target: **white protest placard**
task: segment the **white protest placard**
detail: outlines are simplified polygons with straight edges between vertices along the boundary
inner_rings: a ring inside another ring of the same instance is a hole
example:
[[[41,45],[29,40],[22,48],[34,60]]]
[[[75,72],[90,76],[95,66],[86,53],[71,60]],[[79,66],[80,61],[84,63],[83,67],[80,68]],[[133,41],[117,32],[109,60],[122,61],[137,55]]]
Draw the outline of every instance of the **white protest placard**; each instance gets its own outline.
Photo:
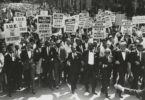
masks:
[[[132,34],[132,21],[128,20],[122,20],[121,32],[124,34]]]
[[[15,12],[15,17],[21,17],[25,16],[25,13],[19,12]]]
[[[27,32],[27,24],[26,17],[14,17],[14,23],[17,23],[19,28],[20,33],[24,33]]]
[[[126,19],[126,15],[124,14],[116,14],[115,21],[115,25],[120,26],[122,25],[122,20],[125,19]]]
[[[88,18],[85,23],[83,28],[88,29],[88,28],[92,28],[93,26],[93,19],[89,18]]]
[[[44,38],[49,37],[52,35],[52,31],[51,20],[51,16],[38,16],[37,30],[38,34],[39,34],[40,38]]]
[[[26,16],[29,17],[34,16],[33,13],[33,11],[31,10],[26,12]]]
[[[68,33],[72,33],[76,32],[77,28],[77,22],[76,17],[67,17],[65,20],[64,32]]]
[[[83,28],[86,22],[89,17],[89,13],[80,13],[79,16],[79,27],[82,27]]]
[[[56,28],[63,28],[64,26],[64,14],[60,13],[54,13],[53,16],[53,27]]]
[[[111,16],[111,20],[114,24],[115,23],[116,17],[116,15],[112,13]]]
[[[143,32],[141,33],[145,33],[145,26],[142,26],[140,30]]]
[[[134,16],[133,18],[132,16],[132,20],[133,24],[144,24],[145,22],[145,16]]]
[[[110,16],[105,16],[101,19],[105,21],[106,28],[112,27],[112,21]]]
[[[104,21],[96,21],[94,26],[93,29],[93,38],[96,39],[104,39],[105,38],[105,34],[106,30],[105,27],[106,26]]]
[[[8,24],[4,24],[4,30],[5,36],[5,40],[7,44],[13,43],[20,42],[20,38],[21,40],[20,35],[19,29],[16,23],[6,23]]]
[[[48,16],[48,11],[42,11],[44,10],[40,11],[40,15],[47,16]]]

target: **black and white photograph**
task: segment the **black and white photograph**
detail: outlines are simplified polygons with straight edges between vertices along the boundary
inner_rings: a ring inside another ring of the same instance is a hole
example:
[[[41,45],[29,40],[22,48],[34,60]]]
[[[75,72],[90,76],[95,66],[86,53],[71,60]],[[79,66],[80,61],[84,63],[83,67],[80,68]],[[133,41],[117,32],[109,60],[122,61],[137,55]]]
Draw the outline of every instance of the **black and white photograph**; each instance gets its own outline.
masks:
[[[0,100],[145,100],[145,0],[0,0]]]

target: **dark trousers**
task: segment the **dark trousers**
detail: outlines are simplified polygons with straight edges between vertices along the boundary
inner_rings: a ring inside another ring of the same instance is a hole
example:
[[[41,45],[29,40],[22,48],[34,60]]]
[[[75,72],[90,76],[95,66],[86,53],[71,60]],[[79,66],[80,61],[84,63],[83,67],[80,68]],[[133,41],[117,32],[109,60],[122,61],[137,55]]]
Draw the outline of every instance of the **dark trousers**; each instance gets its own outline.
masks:
[[[127,67],[122,65],[123,66],[119,66],[119,77],[118,84],[122,85],[123,87],[125,84],[125,77],[127,69]],[[119,95],[120,96],[122,92],[119,90],[117,90],[117,92]]]
[[[22,70],[23,72],[22,64],[19,62],[15,62],[15,67],[14,80],[15,82],[14,83],[16,84],[16,88],[19,88],[21,86],[22,76]]]
[[[132,89],[138,89],[138,84],[140,72],[139,70],[139,66],[131,66],[134,67],[132,71],[133,75],[134,78],[132,83],[131,86]],[[135,67],[136,67],[136,68],[135,69]]]
[[[49,62],[45,61],[42,61],[42,67],[43,71],[42,75],[45,80],[47,79],[47,75],[49,70]]]
[[[93,65],[87,65],[85,69],[85,88],[88,93],[89,89],[89,84],[91,84],[92,90],[92,92],[95,92],[96,84],[96,73],[95,66]]]
[[[55,86],[58,86],[60,82],[60,73],[61,65],[60,61],[56,59],[55,61],[54,59],[54,74],[55,82]]]
[[[70,81],[72,94],[74,92],[77,86],[75,85],[77,85],[78,77],[78,70],[72,69],[70,69]],[[72,67],[73,67],[73,66],[72,65]]]
[[[65,61],[65,65],[63,69],[64,75],[64,81],[69,83],[70,81],[70,70],[69,65],[68,67]]]
[[[8,74],[7,75],[7,84],[8,94],[11,95],[13,88],[12,89],[13,85],[13,79],[12,75]]]
[[[118,71],[119,67],[115,64],[113,66],[113,84],[116,84],[118,75]]]
[[[48,70],[48,82],[49,86],[51,89],[55,87],[55,78],[54,65],[54,61],[52,61],[49,63]]]
[[[111,70],[111,68],[109,67],[105,68],[102,68],[102,72],[101,70],[102,74],[102,80],[101,78],[102,87],[101,91],[106,94],[108,94],[108,91],[110,84]]]
[[[36,68],[35,70],[35,65],[33,64],[30,65],[32,66],[28,69],[23,71],[25,72],[23,73],[24,75],[24,80],[27,88],[31,88],[32,90],[33,91],[35,87],[35,79],[34,81],[35,76]]]
[[[30,88],[31,77],[30,76],[30,68],[25,70],[24,71],[23,73],[24,77],[24,81],[27,88]]]

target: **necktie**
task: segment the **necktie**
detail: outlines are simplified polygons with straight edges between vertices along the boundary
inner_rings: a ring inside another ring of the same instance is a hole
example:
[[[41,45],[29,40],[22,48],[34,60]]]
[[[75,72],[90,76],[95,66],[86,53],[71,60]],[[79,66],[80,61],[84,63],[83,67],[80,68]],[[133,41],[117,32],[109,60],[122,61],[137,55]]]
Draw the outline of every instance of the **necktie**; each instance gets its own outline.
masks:
[[[49,55],[49,47],[47,47],[47,55]]]
[[[141,51],[139,54],[140,58],[140,62],[142,57],[141,56]]]

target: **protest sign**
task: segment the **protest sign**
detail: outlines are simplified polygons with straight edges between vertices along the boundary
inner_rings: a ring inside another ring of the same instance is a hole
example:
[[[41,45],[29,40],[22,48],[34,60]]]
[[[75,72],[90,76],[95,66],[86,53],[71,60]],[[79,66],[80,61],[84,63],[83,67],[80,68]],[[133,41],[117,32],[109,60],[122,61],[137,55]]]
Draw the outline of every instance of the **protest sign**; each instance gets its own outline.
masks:
[[[85,23],[89,17],[89,13],[80,13],[79,16],[79,27],[82,27],[83,28],[85,24]]]
[[[124,34],[132,34],[132,21],[128,20],[122,20],[121,32]]]
[[[40,11],[40,15],[47,16],[48,16],[48,11]]]
[[[85,23],[84,22],[84,27],[82,28],[89,29],[87,28],[92,28],[93,26],[93,19],[89,18],[88,17]]]
[[[52,33],[51,20],[51,16],[38,16],[37,30],[38,33],[41,39],[42,38],[50,37]]]
[[[94,26],[93,29],[93,38],[96,39],[104,39],[105,38],[105,34],[106,28],[105,30],[106,24],[105,26],[105,21],[96,21]]]
[[[26,17],[14,17],[14,23],[18,24],[19,29],[20,33],[24,33],[27,32],[27,24]]]
[[[116,14],[115,25],[121,26],[122,24],[122,20],[125,19],[126,19],[126,18],[125,14]]]
[[[53,16],[53,27],[56,28],[63,28],[64,26],[64,14],[60,13],[54,13]]]
[[[140,29],[144,35],[145,31],[145,26],[141,26],[141,29]]]
[[[133,24],[145,24],[145,16],[135,16],[131,18],[133,19],[132,20]]]
[[[27,11],[26,14],[26,16],[29,17],[34,16],[33,13],[33,11],[29,10],[31,11]]]
[[[112,27],[112,23],[111,18],[110,16],[105,16],[101,19],[104,21],[105,21],[106,28]]]
[[[21,17],[25,16],[25,13],[19,12],[15,12],[15,17]]]
[[[75,17],[69,17],[65,19],[65,21],[64,32],[71,33],[76,32],[77,28],[77,24],[76,26],[77,22],[77,21]]]
[[[18,26],[16,23],[6,23],[8,24],[4,24],[4,30],[5,36],[5,40],[7,44],[12,43],[20,42],[20,34]]]

